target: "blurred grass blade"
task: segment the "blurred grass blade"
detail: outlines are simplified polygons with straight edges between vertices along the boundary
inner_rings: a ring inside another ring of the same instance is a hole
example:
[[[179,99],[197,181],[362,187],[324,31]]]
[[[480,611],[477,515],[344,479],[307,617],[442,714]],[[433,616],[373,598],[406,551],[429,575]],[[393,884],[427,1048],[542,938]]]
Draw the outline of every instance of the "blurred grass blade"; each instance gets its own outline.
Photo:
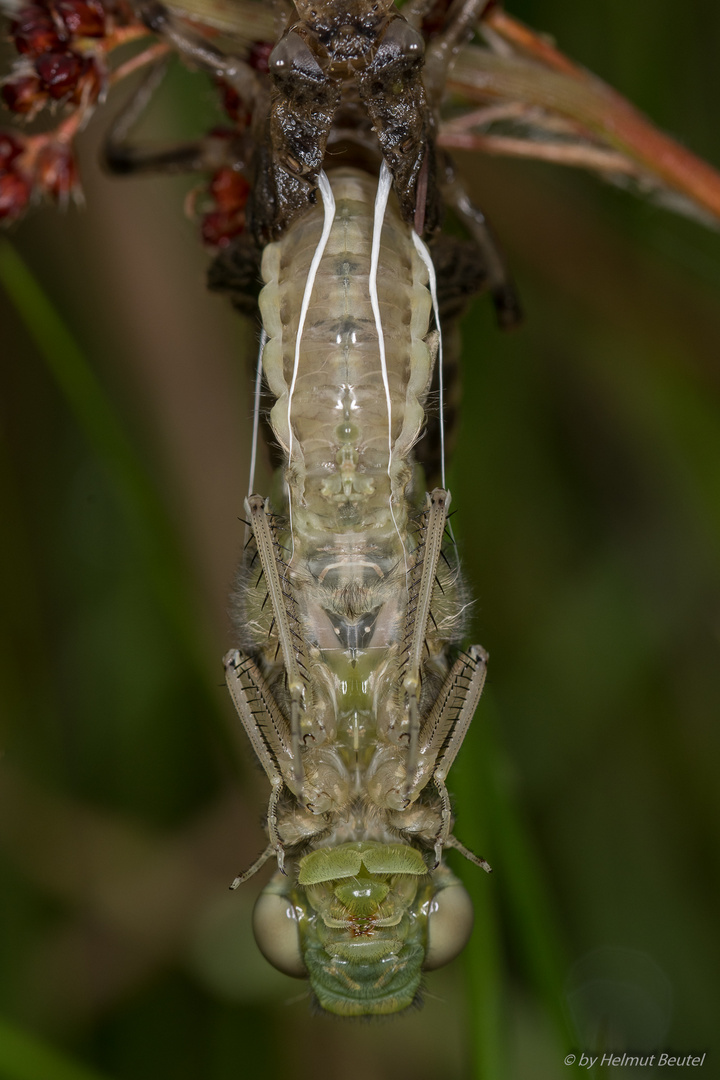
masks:
[[[507,1029],[508,988],[503,979],[506,966],[501,945],[504,936],[499,911],[504,911],[514,948],[563,1049],[573,1046],[575,1041],[565,1006],[565,981],[568,965],[551,899],[543,881],[543,875],[508,782],[511,767],[495,737],[495,709],[491,694],[486,691],[480,709],[483,727],[481,737],[465,747],[452,776],[459,809],[458,835],[476,852],[489,858],[496,872],[488,879],[470,867],[462,877],[472,896],[477,921],[468,950],[468,976],[472,1013],[473,1048],[476,1080],[501,1080],[509,1073],[503,1031]],[[474,812],[463,814],[463,806],[472,807]]]
[[[103,1075],[80,1064],[31,1035],[0,1019],[0,1077],[4,1080],[108,1080]]]
[[[192,578],[179,551],[175,534],[157,492],[116,411],[75,339],[24,262],[8,241],[0,244],[0,280],[63,395],[73,416],[95,452],[105,465],[118,491],[124,511],[146,561],[152,585],[178,636],[206,686],[216,683],[208,671],[208,655],[197,628],[198,622],[186,585]]]
[[[505,1034],[507,1026],[507,989],[504,976],[505,962],[502,947],[502,931],[499,907],[499,881],[497,873],[489,876],[457,858],[455,866],[472,898],[475,920],[473,933],[465,954],[465,967],[468,989],[474,1080],[502,1080],[509,1075]],[[459,820],[455,834],[475,852],[484,856],[496,852],[493,829],[487,826],[491,820],[488,795],[489,777],[494,768],[494,760],[476,740],[466,744],[452,774],[452,788],[459,810]],[[481,708],[485,708],[486,702],[484,697]]]
[[[20,256],[7,241],[0,244],[0,279],[67,402],[76,420],[95,450],[111,468],[114,477],[127,501],[140,506],[144,517],[156,529],[164,529],[165,523],[158,520],[161,513],[155,494],[111,404],[73,336]]]
[[[508,783],[510,766],[491,733],[492,749],[491,759],[495,762],[488,788],[488,815],[503,856],[501,883],[513,925],[514,936],[518,942],[518,953],[523,959],[529,977],[555,1027],[564,1050],[576,1044],[565,1005],[565,985],[568,962],[542,870]]]
[[[505,1029],[504,1016],[506,1005],[503,983],[503,959],[500,945],[502,937],[497,906],[496,889],[492,890],[494,879],[488,881],[477,869],[473,868],[477,880],[469,886],[475,914],[475,925],[465,962],[471,1007],[471,1033],[475,1080],[501,1080],[508,1075],[503,1034]]]

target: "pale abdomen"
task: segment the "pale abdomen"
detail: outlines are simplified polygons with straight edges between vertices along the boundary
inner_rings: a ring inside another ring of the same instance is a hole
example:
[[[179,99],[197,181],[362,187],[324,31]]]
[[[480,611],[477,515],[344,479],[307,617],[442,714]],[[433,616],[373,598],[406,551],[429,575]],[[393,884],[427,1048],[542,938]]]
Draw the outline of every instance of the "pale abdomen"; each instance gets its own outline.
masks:
[[[260,295],[260,309],[268,339],[263,358],[264,373],[276,402],[270,414],[273,429],[288,458],[287,479],[291,502],[294,542],[311,549],[330,532],[349,539],[376,530],[375,540],[398,533],[407,516],[407,491],[412,472],[408,456],[423,427],[425,400],[434,362],[428,332],[431,301],[427,286],[427,270],[414,249],[409,229],[392,205],[388,207],[382,232],[377,284],[385,363],[383,367],[378,328],[371,304],[369,286],[376,180],[358,171],[343,169],[330,175],[336,206],[334,221],[316,277],[296,359],[296,345],[305,283],[322,232],[323,210],[319,204],[280,241],[266,248],[261,269],[266,284]]]

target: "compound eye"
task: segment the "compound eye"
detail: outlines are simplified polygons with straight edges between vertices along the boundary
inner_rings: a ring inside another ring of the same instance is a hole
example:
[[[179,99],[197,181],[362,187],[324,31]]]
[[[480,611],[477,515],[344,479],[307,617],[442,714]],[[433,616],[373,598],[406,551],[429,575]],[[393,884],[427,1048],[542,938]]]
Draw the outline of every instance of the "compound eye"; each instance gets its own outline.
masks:
[[[374,63],[377,69],[381,69],[393,62],[411,66],[419,63],[424,54],[425,49],[423,36],[402,18],[398,18],[391,22],[377,50]]]
[[[428,943],[423,969],[427,971],[439,968],[447,964],[459,954],[468,942],[473,927],[474,915],[471,900],[465,888],[458,882],[441,890],[432,900],[428,920]]]
[[[304,978],[307,974],[300,950],[299,931],[295,907],[285,896],[263,891],[256,902],[253,913],[253,930],[256,942],[262,954],[270,964],[283,973],[296,978]]]
[[[289,31],[280,40],[273,49],[268,59],[268,71],[276,82],[291,79],[303,78],[313,83],[324,80],[323,71],[304,40],[296,33]]]

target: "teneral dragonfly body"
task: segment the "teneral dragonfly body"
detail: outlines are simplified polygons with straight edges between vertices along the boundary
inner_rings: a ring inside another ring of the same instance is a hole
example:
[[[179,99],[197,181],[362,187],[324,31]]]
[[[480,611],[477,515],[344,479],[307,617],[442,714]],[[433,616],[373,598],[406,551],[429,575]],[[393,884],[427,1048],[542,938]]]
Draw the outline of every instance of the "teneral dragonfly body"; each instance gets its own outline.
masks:
[[[486,656],[477,646],[451,662],[450,651],[463,636],[465,599],[452,543],[444,532],[450,494],[439,488],[426,496],[417,486],[411,451],[422,430],[439,335],[430,328],[431,302],[427,267],[405,222],[392,204],[379,221],[375,212],[377,180],[357,170],[331,171],[323,206],[312,209],[264,253],[260,307],[267,339],[262,357],[265,376],[275,400],[269,420],[285,455],[286,503],[277,515],[256,495],[247,502],[254,539],[239,592],[241,648],[226,656],[228,681],[238,712],[271,782],[268,854],[276,853],[281,870],[259,901],[256,917],[257,940],[270,961],[295,975],[307,972],[321,1007],[347,1015],[396,1012],[414,1003],[423,970],[447,962],[463,947],[473,919],[465,890],[441,861],[444,847],[455,844],[445,777],[459,748],[483,687]]]
[[[66,198],[74,185],[70,143],[101,96],[106,52],[153,31],[160,40],[124,68],[152,64],[149,78],[115,123],[106,146],[106,162],[117,172],[188,167],[212,170],[225,216],[212,237],[230,242],[210,273],[213,286],[252,295],[261,270],[262,370],[274,402],[269,421],[281,455],[281,493],[272,502],[250,491],[246,503],[252,537],[238,590],[236,647],[225,658],[228,685],[245,730],[272,786],[267,819],[269,846],[255,867],[275,855],[279,874],[259,902],[255,924],[261,948],[276,966],[309,977],[318,1003],[329,1011],[352,1015],[397,1012],[415,1002],[423,970],[449,961],[465,944],[473,919],[467,895],[442,861],[445,848],[457,846],[446,780],[482,691],[487,656],[479,646],[460,652],[467,603],[447,519],[450,496],[443,483],[429,492],[413,452],[428,422],[428,399],[437,377],[442,448],[441,311],[455,310],[488,277],[499,309],[509,301],[497,260],[482,260],[490,242],[481,224],[454,199],[469,238],[436,242],[443,194],[454,186],[450,164],[436,153],[438,110],[448,67],[488,0],[457,0],[441,10],[442,32],[423,31],[424,2],[408,5],[406,19],[390,0],[277,0],[279,38],[262,72],[194,29],[180,12],[153,0],[139,0],[133,7],[97,5],[90,27],[74,13],[67,27],[37,5],[24,13],[12,30],[20,55],[39,56],[35,75],[21,58],[2,95],[16,113],[31,116],[59,95],[74,108],[53,134],[8,139],[1,149],[17,214],[34,182]],[[128,144],[128,133],[158,82],[170,47],[220,80],[237,126],[192,144],[151,152]],[[62,53],[62,85],[48,82],[61,44],[77,51]],[[449,270],[438,287],[428,240]],[[51,150],[53,168],[39,168]]]
[[[447,963],[463,948],[472,927],[472,908],[463,887],[442,861],[445,848],[457,846],[446,780],[482,692],[487,656],[479,646],[460,652],[466,603],[454,543],[445,532],[450,493],[440,487],[427,494],[412,451],[422,434],[441,338],[433,261],[420,234],[436,223],[439,201],[432,112],[422,81],[423,39],[390,4],[297,4],[300,21],[292,22],[269,59],[271,86],[255,93],[255,182],[250,212],[256,244],[264,245],[259,303],[263,326],[262,370],[273,400],[269,423],[282,455],[280,495],[274,502],[252,493],[245,503],[252,535],[238,587],[238,646],[225,657],[227,680],[238,714],[272,786],[267,819],[269,846],[248,875],[274,854],[279,870],[257,904],[254,927],[261,949],[274,965],[294,975],[308,976],[319,1007],[345,1016],[400,1012],[417,1001],[423,971]],[[253,263],[246,240],[231,257]]]

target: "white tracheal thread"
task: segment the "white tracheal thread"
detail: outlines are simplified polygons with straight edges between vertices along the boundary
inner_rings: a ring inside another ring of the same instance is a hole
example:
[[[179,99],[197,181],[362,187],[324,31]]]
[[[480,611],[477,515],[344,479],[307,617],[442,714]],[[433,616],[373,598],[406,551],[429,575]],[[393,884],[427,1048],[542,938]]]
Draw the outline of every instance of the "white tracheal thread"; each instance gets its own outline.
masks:
[[[297,331],[292,378],[288,398],[287,420],[289,433],[288,444],[288,466],[292,466],[293,431],[291,419],[292,402],[299,369],[301,340],[317,272],[330,234],[335,215],[335,202],[331,187],[325,172],[321,171],[318,177],[318,187],[322,198],[324,210],[324,221],[321,236],[312,259],[304,291]],[[292,525],[292,503],[289,483],[287,483],[289,520],[291,543],[291,562],[294,555],[294,533]]]
[[[392,410],[384,338],[379,306],[377,283],[381,237],[389,195],[392,185],[392,175],[384,159],[380,171],[374,210],[373,232],[368,287],[377,333],[383,384],[385,392],[388,418],[388,461],[387,474],[390,481],[390,490],[389,507],[394,526],[402,547],[407,577],[407,554],[405,544],[396,520],[392,503],[392,455],[393,451],[392,430]]]
[[[437,283],[435,270],[429,250],[423,240],[413,228],[412,233],[412,239],[419,256],[428,270],[429,284],[436,327],[438,334],[438,366],[439,388],[439,417],[441,456],[441,486],[446,491],[445,462],[444,398],[443,357],[443,345],[437,296]]]
[[[262,379],[262,362],[265,346],[268,340],[266,331],[262,327],[260,337],[256,367],[253,402],[253,422],[251,455],[248,480],[248,498],[254,493],[254,488],[259,430],[260,398]],[[250,522],[246,522],[245,535],[245,545],[249,541],[251,530]]]
[[[447,491],[445,465],[445,430],[444,407],[444,377],[442,329],[440,324],[436,273],[428,247],[413,228],[412,233],[413,242],[418,254],[428,270],[429,284],[435,321],[438,337],[438,375],[439,397],[439,417],[441,460],[441,487]],[[448,520],[447,527],[451,540],[455,543],[452,527]]]

